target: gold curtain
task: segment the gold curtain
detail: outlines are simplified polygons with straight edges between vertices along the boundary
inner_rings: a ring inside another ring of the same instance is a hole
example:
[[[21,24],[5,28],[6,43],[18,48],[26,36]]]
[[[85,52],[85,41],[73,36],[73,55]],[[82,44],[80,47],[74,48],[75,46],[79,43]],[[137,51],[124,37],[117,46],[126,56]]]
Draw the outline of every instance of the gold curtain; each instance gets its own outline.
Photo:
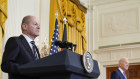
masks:
[[[50,23],[49,38],[49,45],[51,45],[51,39],[52,39],[55,26],[55,21],[56,17],[55,14],[57,11],[59,15],[58,15],[59,31],[59,40],[62,40],[63,32],[64,28],[64,24],[63,19],[65,16],[67,19],[67,25],[66,23],[67,29],[67,37],[68,41],[78,45],[77,46],[76,53],[78,53],[82,55],[87,49],[86,31],[85,18],[85,12],[78,6],[80,5],[74,2],[78,2],[80,0],[51,0],[50,13]]]
[[[7,0],[0,0],[0,62],[1,64],[2,51],[2,38],[4,35],[5,28],[4,30],[5,27],[4,27],[6,19],[7,19]],[[1,69],[0,71],[0,79],[1,77]]]
[[[5,27],[4,26],[5,22],[7,18],[7,0],[0,0],[0,25],[2,29],[2,36],[4,36]]]

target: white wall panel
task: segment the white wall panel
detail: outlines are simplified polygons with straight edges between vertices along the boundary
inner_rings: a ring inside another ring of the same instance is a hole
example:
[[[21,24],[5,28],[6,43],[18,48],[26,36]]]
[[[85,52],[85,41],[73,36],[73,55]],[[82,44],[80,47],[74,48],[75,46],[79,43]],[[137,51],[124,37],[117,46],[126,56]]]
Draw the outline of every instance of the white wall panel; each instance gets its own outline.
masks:
[[[41,29],[39,38],[40,40],[39,39],[39,44],[42,44],[42,43],[44,40],[46,44],[50,43],[49,42],[49,22],[50,16],[49,18],[50,14],[50,0],[41,0],[40,4],[41,2],[40,8],[41,6],[40,11],[40,23]],[[47,40],[46,39],[47,37]],[[46,41],[45,41],[45,40],[46,40]],[[40,46],[41,46],[41,45],[40,45]]]

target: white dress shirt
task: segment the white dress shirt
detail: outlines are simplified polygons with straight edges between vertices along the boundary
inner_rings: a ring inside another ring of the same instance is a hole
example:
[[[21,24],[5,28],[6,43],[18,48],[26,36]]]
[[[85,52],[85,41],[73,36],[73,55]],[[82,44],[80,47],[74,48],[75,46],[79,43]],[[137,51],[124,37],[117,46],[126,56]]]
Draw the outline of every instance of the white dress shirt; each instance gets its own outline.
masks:
[[[21,34],[24,36],[28,43],[31,48],[32,49],[33,49],[32,44],[29,42],[34,41],[26,35],[25,34]]]

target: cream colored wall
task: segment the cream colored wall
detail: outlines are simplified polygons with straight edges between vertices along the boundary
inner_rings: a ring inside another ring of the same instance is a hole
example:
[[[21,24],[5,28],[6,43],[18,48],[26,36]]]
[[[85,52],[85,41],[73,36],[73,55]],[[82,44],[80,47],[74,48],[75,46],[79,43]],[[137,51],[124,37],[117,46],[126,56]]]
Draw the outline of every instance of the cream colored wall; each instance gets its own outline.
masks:
[[[21,22],[23,17],[27,15],[33,15],[37,17],[40,21],[41,29],[40,35],[37,39],[39,40],[36,40],[36,43],[40,46],[43,41],[44,41],[45,37],[48,39],[49,35],[49,18],[50,8],[49,10],[50,6],[50,0],[8,0],[8,18],[6,22],[5,30],[5,34],[3,40],[3,50],[5,45],[5,44],[8,38],[12,36],[16,36],[21,34]],[[2,79],[8,79],[7,74],[3,73],[2,74]],[[48,42],[47,40],[46,42]]]
[[[129,59],[131,65],[135,64],[139,64],[140,62],[140,39],[140,0],[109,0],[103,1],[105,0],[100,0],[100,2],[97,1],[99,0],[93,0],[95,1],[90,0],[89,7],[88,12],[89,10],[88,17],[88,32],[88,50],[92,53],[93,59],[95,59],[98,61],[101,74],[99,78],[97,79],[106,79],[106,67],[115,66],[117,66],[119,58],[126,57]],[[106,48],[99,49],[99,47],[104,47]]]
[[[40,14],[40,23],[41,29],[39,39],[38,46],[41,50],[41,48],[43,44],[44,41],[46,43],[44,44],[49,44],[49,22],[50,16],[49,18],[50,14],[50,0],[40,0],[40,12],[39,10]],[[36,41],[37,41],[37,40],[36,39]]]
[[[140,15],[139,10],[140,12],[140,1],[138,0],[128,0],[122,1],[124,0],[113,3],[108,3],[100,5],[95,5],[93,6],[94,10],[93,9],[94,17],[93,15],[94,22],[93,26],[95,26],[94,31],[96,33],[95,40],[97,46],[95,47],[98,48],[100,46],[104,46],[120,44],[128,43],[139,42],[140,36],[139,38],[140,32],[140,24],[139,20],[140,16],[138,15]]]

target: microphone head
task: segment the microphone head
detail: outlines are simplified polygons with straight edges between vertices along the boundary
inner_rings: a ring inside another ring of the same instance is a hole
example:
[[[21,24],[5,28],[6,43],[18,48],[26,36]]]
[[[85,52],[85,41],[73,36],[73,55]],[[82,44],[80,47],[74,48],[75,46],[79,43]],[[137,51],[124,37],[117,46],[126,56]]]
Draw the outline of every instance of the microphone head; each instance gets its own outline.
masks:
[[[53,43],[57,46],[59,46],[63,43],[60,41],[56,41]]]
[[[62,41],[60,46],[58,47],[63,48],[67,48],[67,41]]]

